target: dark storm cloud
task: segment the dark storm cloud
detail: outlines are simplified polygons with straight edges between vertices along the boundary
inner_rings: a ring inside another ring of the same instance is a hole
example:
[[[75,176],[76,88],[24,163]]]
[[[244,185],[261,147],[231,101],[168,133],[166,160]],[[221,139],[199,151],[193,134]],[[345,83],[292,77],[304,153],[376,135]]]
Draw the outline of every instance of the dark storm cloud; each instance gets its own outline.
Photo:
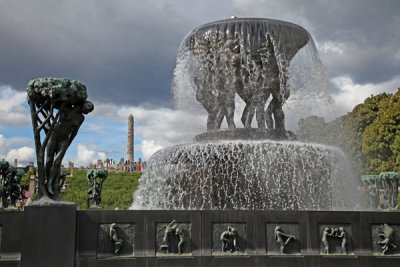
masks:
[[[346,0],[324,1],[316,0],[294,1],[285,0],[277,1],[263,1],[248,1],[258,7],[253,7],[249,4],[242,8],[249,16],[251,13],[286,20],[302,25],[310,32],[318,44],[322,46],[326,43],[332,43],[340,45],[342,53],[334,53],[330,51],[319,51],[322,59],[331,77],[346,75],[350,76],[355,83],[378,83],[392,79],[399,74],[400,64],[400,50],[399,46],[400,40],[400,0],[385,0],[381,1],[369,0]]]
[[[326,63],[330,76],[336,76],[347,74],[352,77],[355,83],[368,83],[366,82],[379,83],[388,80],[399,74],[400,64],[400,58],[395,59],[395,55],[399,52],[400,32],[399,28],[400,24],[400,1],[394,0],[375,1],[373,0],[356,0],[351,1],[326,1],[325,5],[310,5],[311,9],[305,9],[305,15],[313,26],[313,31],[319,43],[331,41],[343,44],[343,51],[340,55],[336,54],[327,54],[321,53],[322,58]]]
[[[0,6],[0,84],[8,84],[21,91],[30,79],[43,76],[66,77],[80,80],[87,85],[90,98],[102,102],[137,105],[143,103],[151,103],[155,106],[165,106],[170,104],[170,88],[177,49],[185,34],[198,25],[214,20],[227,18],[232,14],[242,17],[263,17],[287,20],[301,25],[309,30],[319,45],[330,42],[340,44],[342,51],[340,55],[329,50],[319,51],[331,77],[348,75],[357,83],[379,82],[393,78],[400,68],[400,54],[398,46],[400,42],[399,18],[400,1],[355,0],[351,1],[274,1],[252,0],[196,1],[174,0],[144,1],[75,1],[3,0]]]
[[[137,104],[147,102],[163,104],[170,99],[170,87],[177,49],[182,38],[192,25],[183,23],[189,19],[180,16],[186,14],[164,0],[157,3],[141,1],[5,1],[0,7],[0,70],[0,83],[12,85],[16,90],[23,90],[29,79],[43,76],[66,77],[80,80],[86,84],[89,90],[89,95],[96,100],[106,102],[115,102],[121,104]]]

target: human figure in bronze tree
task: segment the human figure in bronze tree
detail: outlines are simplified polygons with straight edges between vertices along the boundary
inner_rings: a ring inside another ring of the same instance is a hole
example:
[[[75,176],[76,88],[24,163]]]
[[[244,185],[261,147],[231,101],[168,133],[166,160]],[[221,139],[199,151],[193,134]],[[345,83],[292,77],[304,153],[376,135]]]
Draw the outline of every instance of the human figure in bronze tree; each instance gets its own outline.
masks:
[[[93,104],[88,101],[80,104],[63,106],[59,111],[60,115],[60,119],[56,124],[48,142],[47,150],[46,165],[47,189],[52,195],[57,190],[59,190],[59,172],[62,161],[67,150],[78,132],[79,129],[85,118],[83,114],[87,114],[93,110]]]

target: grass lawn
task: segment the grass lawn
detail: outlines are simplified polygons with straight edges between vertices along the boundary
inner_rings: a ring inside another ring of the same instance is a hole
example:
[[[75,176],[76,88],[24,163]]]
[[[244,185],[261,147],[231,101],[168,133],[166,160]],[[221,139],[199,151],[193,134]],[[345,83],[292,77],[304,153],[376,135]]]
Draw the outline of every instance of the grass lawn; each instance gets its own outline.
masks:
[[[100,206],[104,209],[114,209],[117,207],[121,209],[129,208],[132,204],[133,200],[133,194],[138,185],[138,181],[142,173],[134,172],[109,172],[108,178],[104,181],[101,197],[102,201]],[[74,176],[66,178],[66,182],[69,184],[69,188],[65,190],[66,191],[60,195],[64,200],[77,203],[81,210],[87,209],[86,200],[88,196],[88,192],[89,188],[86,177],[86,171],[82,170],[74,170]],[[29,175],[28,173],[22,178],[21,185],[22,187],[28,189]]]

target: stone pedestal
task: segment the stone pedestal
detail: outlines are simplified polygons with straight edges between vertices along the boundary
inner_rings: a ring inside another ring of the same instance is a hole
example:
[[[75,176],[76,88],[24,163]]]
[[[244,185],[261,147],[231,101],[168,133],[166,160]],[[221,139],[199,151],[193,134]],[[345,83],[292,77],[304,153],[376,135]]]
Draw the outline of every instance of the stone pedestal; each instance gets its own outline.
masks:
[[[76,223],[76,204],[60,204],[56,203],[52,204],[33,205],[25,207],[24,216],[23,239],[28,242],[22,242],[21,255],[21,267],[74,267],[75,249]]]

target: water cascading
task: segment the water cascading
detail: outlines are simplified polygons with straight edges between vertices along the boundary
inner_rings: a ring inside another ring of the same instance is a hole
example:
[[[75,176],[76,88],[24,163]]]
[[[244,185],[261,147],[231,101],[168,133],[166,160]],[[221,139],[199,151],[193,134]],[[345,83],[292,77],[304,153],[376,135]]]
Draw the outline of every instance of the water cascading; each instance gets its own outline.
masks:
[[[254,210],[263,209],[308,210],[335,209],[347,202],[346,195],[341,194],[349,184],[341,182],[351,173],[345,157],[339,149],[328,146],[298,142],[294,133],[286,130],[284,107],[293,90],[290,68],[291,61],[302,48],[310,45],[315,49],[311,35],[303,28],[294,24],[277,20],[261,19],[239,19],[235,18],[206,24],[195,29],[186,36],[179,51],[175,73],[174,97],[178,109],[198,110],[200,105],[207,113],[207,131],[194,137],[194,143],[179,145],[159,150],[150,158],[147,168],[140,181],[140,185],[134,196],[133,209],[237,209]],[[320,93],[316,96],[322,101],[329,101],[329,97]],[[244,127],[238,127],[237,119],[238,115],[241,123]],[[224,119],[227,125],[226,129],[222,128]]]

